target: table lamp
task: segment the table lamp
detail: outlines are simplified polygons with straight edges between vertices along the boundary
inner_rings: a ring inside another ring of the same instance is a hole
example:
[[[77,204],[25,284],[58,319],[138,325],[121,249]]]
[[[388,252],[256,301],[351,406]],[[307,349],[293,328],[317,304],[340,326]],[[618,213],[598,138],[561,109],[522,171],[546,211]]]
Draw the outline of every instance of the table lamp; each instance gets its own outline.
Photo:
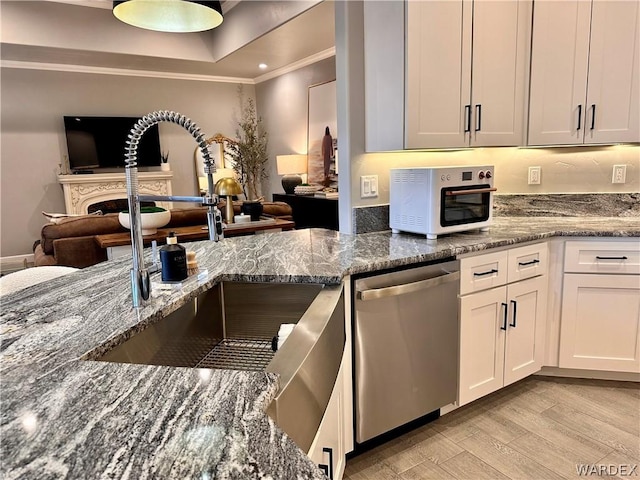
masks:
[[[234,214],[232,196],[242,194],[242,188],[235,178],[231,177],[224,177],[216,182],[214,190],[217,195],[224,196],[226,197],[225,215],[227,224],[233,223],[234,219]]]
[[[306,173],[307,169],[307,155],[303,154],[294,154],[292,155],[279,155],[276,157],[277,165],[277,173],[280,175],[284,175],[282,179],[282,186],[286,194],[294,194],[295,187],[303,183],[300,174]]]

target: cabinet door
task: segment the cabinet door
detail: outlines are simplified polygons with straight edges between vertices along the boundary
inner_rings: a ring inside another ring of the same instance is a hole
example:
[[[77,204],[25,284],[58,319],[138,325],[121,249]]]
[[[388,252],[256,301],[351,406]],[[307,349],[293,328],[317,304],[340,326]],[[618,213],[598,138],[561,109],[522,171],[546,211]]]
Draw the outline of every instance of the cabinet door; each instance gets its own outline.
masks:
[[[640,142],[640,3],[636,1],[610,1],[597,0],[593,2],[589,62],[589,73],[587,103],[587,127],[585,131],[585,143]]]
[[[342,478],[345,466],[345,450],[343,430],[345,424],[344,419],[344,384],[343,380],[344,372],[344,360],[339,371],[335,386],[329,401],[322,420],[315,438],[309,451],[308,456],[325,471],[328,477],[335,480]]]
[[[508,286],[507,295],[509,306],[509,315],[505,347],[504,380],[504,387],[540,370],[542,366],[544,355],[544,335],[547,283],[547,275],[521,281]]]
[[[406,148],[445,147],[468,146],[466,106],[470,106],[472,4],[470,0],[440,1],[408,2],[407,9],[407,78],[406,107]]]
[[[503,387],[506,310],[506,288],[505,286],[465,296],[460,299],[460,357],[459,390],[458,404],[463,405]]]
[[[585,124],[586,104],[586,87],[588,68],[589,38],[591,3],[579,0],[554,1],[536,2],[534,10],[532,41],[528,145],[550,145],[583,143]]]
[[[631,275],[565,274],[563,290],[559,366],[563,368],[574,368],[626,372],[640,372],[640,275]]]
[[[525,144],[524,129],[526,120],[525,109],[527,102],[525,91],[527,73],[531,18],[531,3],[527,1],[476,1],[474,5],[473,20],[472,98],[473,122],[471,134],[471,146],[498,146],[521,145]]]

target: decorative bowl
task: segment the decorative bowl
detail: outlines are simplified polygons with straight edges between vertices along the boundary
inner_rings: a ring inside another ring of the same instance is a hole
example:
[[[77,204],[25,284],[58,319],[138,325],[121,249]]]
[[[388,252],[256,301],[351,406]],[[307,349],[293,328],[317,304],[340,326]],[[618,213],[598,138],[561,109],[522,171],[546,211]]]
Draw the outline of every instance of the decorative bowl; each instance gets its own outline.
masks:
[[[168,224],[171,219],[171,212],[166,210],[148,213],[142,212],[141,215],[141,219],[142,235],[151,235],[156,233],[158,228],[162,227]],[[130,230],[130,216],[128,212],[120,212],[118,218],[121,225]]]
[[[321,188],[320,186],[316,185],[299,185],[294,188],[294,193],[297,195],[312,195]]]

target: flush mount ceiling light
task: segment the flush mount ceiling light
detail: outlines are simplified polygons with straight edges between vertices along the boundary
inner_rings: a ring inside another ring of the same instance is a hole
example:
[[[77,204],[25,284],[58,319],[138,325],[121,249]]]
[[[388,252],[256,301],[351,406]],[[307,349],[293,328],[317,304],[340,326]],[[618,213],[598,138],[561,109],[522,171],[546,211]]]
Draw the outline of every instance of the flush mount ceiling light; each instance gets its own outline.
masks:
[[[113,1],[113,14],[120,20],[130,25],[145,29],[166,32],[198,32],[213,29],[223,22],[222,9],[219,1],[179,0],[124,0],[122,1]]]

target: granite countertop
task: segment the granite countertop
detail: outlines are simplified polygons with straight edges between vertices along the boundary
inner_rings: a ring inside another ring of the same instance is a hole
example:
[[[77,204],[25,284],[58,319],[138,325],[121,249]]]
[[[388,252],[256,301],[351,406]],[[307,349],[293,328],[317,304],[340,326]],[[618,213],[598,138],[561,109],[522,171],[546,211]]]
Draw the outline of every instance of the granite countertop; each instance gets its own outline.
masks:
[[[2,406],[0,430],[3,478],[287,478],[325,478],[321,472],[273,422],[264,412],[277,391],[277,375],[263,373],[115,364],[90,360],[100,351],[119,343],[222,280],[325,283],[338,284],[347,275],[455,256],[460,254],[556,236],[640,237],[640,218],[586,217],[496,217],[490,232],[467,232],[429,241],[422,236],[386,232],[356,235],[313,229],[232,238],[217,243],[193,242],[187,247],[196,251],[201,272],[171,290],[154,288],[152,300],[136,311],[130,305],[129,258],[117,259],[2,297],[0,377]]]

